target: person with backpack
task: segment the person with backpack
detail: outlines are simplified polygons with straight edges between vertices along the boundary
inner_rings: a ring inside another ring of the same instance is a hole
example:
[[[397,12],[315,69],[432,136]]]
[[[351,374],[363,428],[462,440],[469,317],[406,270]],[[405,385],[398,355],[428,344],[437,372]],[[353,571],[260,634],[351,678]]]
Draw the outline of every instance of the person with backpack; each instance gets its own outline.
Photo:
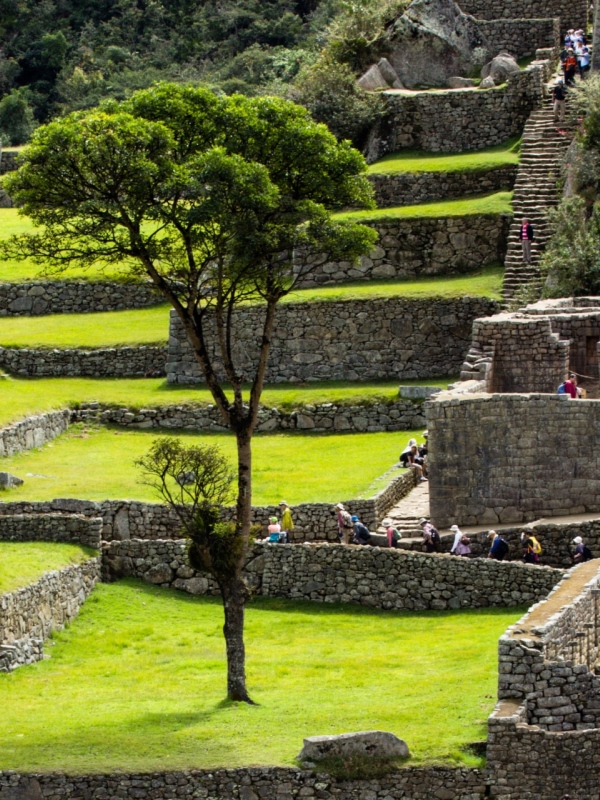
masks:
[[[590,549],[584,543],[582,537],[578,536],[573,539],[573,542],[576,546],[575,552],[573,558],[575,564],[583,563],[593,559],[593,555]]]
[[[425,518],[422,518],[418,521],[422,528],[423,534],[423,540],[425,551],[428,553],[439,552],[441,548],[441,538],[439,532],[432,523]]]
[[[504,539],[495,531],[491,531],[488,538],[491,540],[491,546],[487,557],[494,560],[502,561],[509,552],[509,543]]]
[[[552,89],[552,95],[554,115],[554,123],[561,126],[564,122],[566,106],[566,101],[567,89],[564,83],[563,79],[559,79]]]
[[[353,544],[368,545],[370,542],[370,533],[367,527],[362,523],[360,521],[358,516],[354,515],[351,517],[354,531]]]
[[[539,557],[542,552],[542,548],[539,542],[535,536],[522,532],[521,535],[521,541],[524,547],[523,558],[525,563],[535,564],[539,563]]]
[[[393,525],[391,519],[385,519],[382,523],[385,529],[388,545],[388,547],[396,549],[398,547],[398,543],[402,537],[400,533]]]
[[[347,511],[342,503],[338,503],[335,507],[336,509],[338,528],[338,537],[341,544],[348,545],[350,540],[350,535],[353,531],[353,527],[352,518],[349,512]]]
[[[452,525],[450,529],[454,534],[454,538],[452,546],[450,552],[453,555],[457,555],[456,550],[461,541],[463,537],[462,533],[457,525]]]
[[[577,65],[577,60],[573,48],[567,48],[567,57],[564,63],[565,81],[566,85],[568,86],[575,83],[575,76]]]

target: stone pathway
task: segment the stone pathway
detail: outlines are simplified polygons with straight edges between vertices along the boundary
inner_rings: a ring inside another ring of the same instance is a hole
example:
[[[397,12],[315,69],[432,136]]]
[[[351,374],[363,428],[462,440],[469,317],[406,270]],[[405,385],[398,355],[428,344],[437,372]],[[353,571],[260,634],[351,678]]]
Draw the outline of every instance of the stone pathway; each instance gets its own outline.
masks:
[[[429,482],[421,482],[417,486],[386,514],[386,518],[390,518],[393,524],[400,532],[404,540],[417,537],[421,539],[421,529],[417,521],[422,517],[429,517]],[[378,531],[383,533],[384,529],[381,525]]]
[[[548,209],[558,204],[561,197],[556,184],[559,177],[563,158],[573,136],[572,130],[565,125],[563,134],[557,131],[554,121],[553,105],[549,95],[541,107],[533,112],[526,123],[523,135],[520,163],[514,188],[513,201],[514,216],[509,233],[507,254],[505,259],[504,294],[505,299],[510,298],[521,284],[539,278],[538,261],[550,234]],[[533,225],[535,238],[532,247],[532,262],[530,266],[523,263],[519,231],[523,216],[527,216]]]

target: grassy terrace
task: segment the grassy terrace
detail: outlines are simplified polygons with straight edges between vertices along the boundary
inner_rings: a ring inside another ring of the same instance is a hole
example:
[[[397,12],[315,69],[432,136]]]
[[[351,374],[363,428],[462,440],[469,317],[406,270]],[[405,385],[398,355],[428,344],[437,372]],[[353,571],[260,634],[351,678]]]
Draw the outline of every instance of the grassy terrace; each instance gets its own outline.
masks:
[[[512,214],[512,192],[506,191],[484,196],[416,205],[343,212],[335,215],[339,219],[351,220],[361,222],[374,222],[386,219],[423,218],[437,218],[480,215]]]
[[[277,503],[283,498],[293,505],[303,502],[337,502],[341,499],[369,497],[384,487],[376,480],[394,464],[409,438],[420,435],[422,431],[403,431],[396,434],[378,433],[315,435],[287,433],[257,435],[253,441],[253,501],[258,505]],[[25,485],[5,492],[6,500],[48,500],[59,496],[100,501],[106,499],[131,499],[153,502],[160,500],[151,488],[140,483],[140,474],[133,462],[148,450],[153,440],[161,432],[74,425],[65,434],[37,450],[28,451],[1,459],[1,468],[23,478]],[[183,442],[218,444],[233,463],[235,456],[235,440],[227,433],[197,433],[180,432]]]
[[[368,174],[385,174],[431,172],[481,172],[507,165],[519,163],[519,139],[511,139],[503,144],[477,151],[468,151],[454,154],[442,153],[436,153],[414,150],[405,150],[392,154],[387,155],[369,166]]]
[[[0,768],[27,771],[95,772],[119,769],[130,771],[293,764],[306,735],[373,729],[391,730],[407,740],[416,763],[426,758],[474,764],[477,760],[460,752],[462,745],[485,736],[485,720],[493,708],[497,682],[496,655],[498,637],[523,614],[521,609],[410,613],[378,612],[359,607],[334,606],[255,598],[246,611],[248,686],[258,706],[224,703],[225,664],[220,600],[194,597],[127,580],[113,585],[99,585],[69,628],[55,635],[46,649],[52,659],[0,676],[0,698],[4,719],[0,731]]]
[[[6,347],[65,347],[93,348],[129,344],[165,344],[168,338],[169,312],[168,305],[145,309],[87,314],[69,314],[38,317],[0,317],[0,345]],[[284,302],[315,302],[337,300],[372,299],[398,297],[405,298],[483,296],[498,299],[502,296],[502,268],[490,268],[473,275],[381,282],[358,282],[314,289],[299,290],[289,295]]]
[[[43,542],[0,542],[0,595],[23,587],[37,580],[43,573],[64,568],[70,565],[81,563],[95,554],[91,549],[78,545]]]
[[[75,407],[83,403],[97,401],[107,405],[124,406],[136,409],[159,406],[190,405],[198,406],[213,404],[211,393],[204,387],[169,385],[164,379],[132,379],[54,378],[26,379],[7,378],[0,382],[0,392],[2,399],[0,406],[0,428],[25,416],[67,407]],[[398,381],[368,383],[324,382],[297,385],[291,384],[278,384],[266,385],[261,401],[264,406],[291,410],[319,403],[334,403],[344,405],[375,402],[390,402],[398,398]],[[401,384],[437,386],[444,388],[458,378],[449,377],[407,381]]]

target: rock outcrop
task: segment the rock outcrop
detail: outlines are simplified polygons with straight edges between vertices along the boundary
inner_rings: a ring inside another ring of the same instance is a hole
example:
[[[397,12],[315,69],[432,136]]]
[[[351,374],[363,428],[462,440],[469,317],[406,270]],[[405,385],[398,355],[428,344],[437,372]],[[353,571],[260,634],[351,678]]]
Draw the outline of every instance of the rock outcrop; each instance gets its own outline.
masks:
[[[520,68],[513,56],[506,52],[501,52],[488,63],[484,65],[481,71],[481,75],[482,79],[491,78],[496,85],[506,82],[510,76],[520,72]]]
[[[388,58],[405,87],[412,88],[423,85],[445,87],[450,77],[467,75],[482,66],[490,56],[487,40],[479,28],[474,18],[463,13],[453,0],[414,0],[403,15],[394,22],[390,34],[392,46]]]

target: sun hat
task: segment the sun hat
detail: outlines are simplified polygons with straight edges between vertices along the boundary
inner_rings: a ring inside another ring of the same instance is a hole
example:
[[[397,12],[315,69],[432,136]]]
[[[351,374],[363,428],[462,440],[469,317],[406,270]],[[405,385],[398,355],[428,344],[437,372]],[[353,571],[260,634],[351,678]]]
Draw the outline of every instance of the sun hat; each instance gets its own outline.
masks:
[[[578,544],[582,544],[583,542],[583,541],[582,537],[578,536],[573,539],[573,543]]]
[[[428,430],[424,430],[422,434],[423,438],[428,438]]]
[[[488,537],[488,538],[492,538],[497,535],[497,532],[493,530],[489,532]]]
[[[423,517],[419,519],[419,524],[421,525],[427,522],[427,519]]]
[[[272,516],[271,518],[270,516],[270,522],[273,523],[277,523],[277,518],[276,516]]]
[[[387,518],[382,521],[382,525],[386,527],[390,527],[392,525],[392,521],[388,518]]]
[[[356,522],[360,520],[359,519],[358,516],[354,515],[351,518],[352,522]]]
[[[288,504],[284,501],[280,501],[279,505],[282,506],[282,505],[288,507]]]
[[[450,529],[452,531],[459,531],[459,527],[456,525],[452,525]]]
[[[335,507],[335,508],[339,509],[344,510],[344,505],[341,503],[337,503]]]

